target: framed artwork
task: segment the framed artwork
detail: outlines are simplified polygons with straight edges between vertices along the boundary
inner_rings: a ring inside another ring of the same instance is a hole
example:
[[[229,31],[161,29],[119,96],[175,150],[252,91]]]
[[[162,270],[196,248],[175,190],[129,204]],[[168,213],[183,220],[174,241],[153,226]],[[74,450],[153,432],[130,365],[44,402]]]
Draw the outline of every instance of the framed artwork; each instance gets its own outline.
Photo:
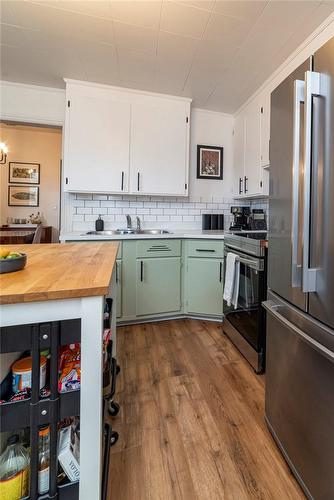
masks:
[[[218,147],[202,145],[197,145],[197,179],[214,179],[219,180],[223,179],[223,147]]]
[[[36,207],[40,206],[39,205],[39,186],[19,186],[10,185],[8,188],[8,206]]]
[[[9,162],[9,183],[22,184],[40,184],[40,164],[35,163],[17,162]]]

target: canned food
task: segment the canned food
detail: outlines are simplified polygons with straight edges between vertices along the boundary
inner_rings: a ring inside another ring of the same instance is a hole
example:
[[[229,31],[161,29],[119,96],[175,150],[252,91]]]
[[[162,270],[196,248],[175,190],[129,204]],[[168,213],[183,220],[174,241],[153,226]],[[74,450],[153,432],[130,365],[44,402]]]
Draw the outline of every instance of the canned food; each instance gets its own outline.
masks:
[[[12,388],[14,393],[21,391],[26,388],[32,388],[32,357],[27,357],[17,360],[12,366]],[[46,382],[46,368],[47,360],[44,356],[40,356],[40,389],[44,387]]]

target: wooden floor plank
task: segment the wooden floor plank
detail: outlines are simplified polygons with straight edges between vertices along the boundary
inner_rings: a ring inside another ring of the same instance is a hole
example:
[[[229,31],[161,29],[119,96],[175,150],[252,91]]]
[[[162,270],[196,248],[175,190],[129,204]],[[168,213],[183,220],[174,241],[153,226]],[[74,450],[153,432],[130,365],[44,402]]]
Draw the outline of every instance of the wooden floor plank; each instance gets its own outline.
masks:
[[[113,428],[120,433],[119,442],[111,448],[109,493],[109,500],[243,500],[252,499],[275,500],[297,500],[305,498],[275,444],[264,422],[264,376],[257,376],[222,332],[221,325],[200,320],[170,320],[172,321],[122,327],[118,329],[118,362],[122,369],[117,386],[117,400],[121,406],[120,414],[112,421]]]
[[[225,444],[235,456],[239,469],[240,476],[244,478],[244,483],[250,498],[273,498],[268,491],[275,490],[278,498],[301,498],[298,485],[291,486],[291,492],[281,491],[281,477],[290,473],[284,461],[275,462],[275,458],[280,458],[276,446],[272,447],[272,440],[265,426],[263,417],[264,413],[263,391],[258,383],[259,376],[255,375],[243,359],[236,363],[222,364],[220,370],[211,362],[203,356],[200,338],[196,336],[190,344],[185,341],[185,353],[197,369],[197,378],[209,404],[213,416],[221,432],[222,439],[225,438]],[[247,397],[240,380],[240,374],[242,370],[246,370],[257,398],[263,402],[257,409]]]

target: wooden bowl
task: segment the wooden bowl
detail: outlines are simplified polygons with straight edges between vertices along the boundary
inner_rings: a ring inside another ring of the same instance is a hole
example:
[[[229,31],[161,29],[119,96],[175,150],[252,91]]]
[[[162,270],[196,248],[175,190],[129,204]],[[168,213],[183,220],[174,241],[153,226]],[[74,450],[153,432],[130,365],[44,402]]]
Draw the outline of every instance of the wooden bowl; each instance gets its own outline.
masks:
[[[13,272],[18,271],[24,268],[26,264],[27,260],[27,256],[26,254],[22,254],[18,257],[17,257],[9,259],[0,259],[0,274]]]

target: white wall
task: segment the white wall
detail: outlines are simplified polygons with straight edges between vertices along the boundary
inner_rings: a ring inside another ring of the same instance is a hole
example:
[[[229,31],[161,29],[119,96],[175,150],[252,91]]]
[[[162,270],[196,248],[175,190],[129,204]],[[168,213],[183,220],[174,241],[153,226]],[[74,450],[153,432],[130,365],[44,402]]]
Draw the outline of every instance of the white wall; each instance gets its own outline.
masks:
[[[198,109],[194,108],[191,113],[191,128],[190,151],[190,200],[202,198],[206,201],[212,198],[219,198],[231,196],[232,190],[233,157],[233,128],[234,120],[232,115]],[[197,179],[197,145],[204,145],[219,146],[224,148],[223,157],[223,180],[211,180]]]
[[[59,89],[1,81],[0,82],[0,119],[20,122],[41,124],[48,125],[63,125],[65,110],[65,91]]]

